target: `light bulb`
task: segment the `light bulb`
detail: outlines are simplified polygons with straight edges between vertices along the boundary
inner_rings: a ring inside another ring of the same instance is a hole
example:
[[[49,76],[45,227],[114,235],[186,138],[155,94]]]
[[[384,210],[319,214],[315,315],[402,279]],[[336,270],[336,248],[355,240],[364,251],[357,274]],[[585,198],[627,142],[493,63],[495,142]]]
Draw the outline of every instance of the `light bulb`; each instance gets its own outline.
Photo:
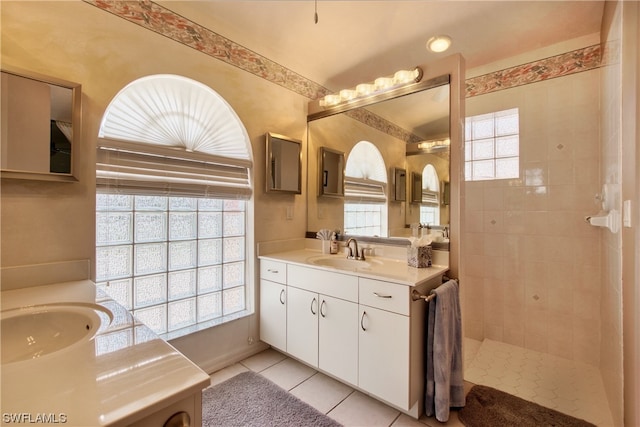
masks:
[[[338,104],[342,101],[340,95],[334,94],[329,94],[331,95],[326,95],[323,99],[323,106],[333,106]]]
[[[397,71],[394,75],[394,82],[397,84],[409,83],[410,82],[415,81],[416,78],[418,74],[418,71],[414,69],[415,70],[401,70]]]
[[[382,89],[386,89],[393,86],[394,82],[393,78],[389,77],[381,77],[376,79],[374,83],[376,88],[379,90]]]
[[[367,83],[363,83],[356,86],[356,91],[358,96],[365,96],[370,94],[374,92],[376,87],[372,84]]]
[[[344,101],[353,100],[356,96],[356,91],[351,89],[344,89],[339,92],[339,94],[340,98]]]

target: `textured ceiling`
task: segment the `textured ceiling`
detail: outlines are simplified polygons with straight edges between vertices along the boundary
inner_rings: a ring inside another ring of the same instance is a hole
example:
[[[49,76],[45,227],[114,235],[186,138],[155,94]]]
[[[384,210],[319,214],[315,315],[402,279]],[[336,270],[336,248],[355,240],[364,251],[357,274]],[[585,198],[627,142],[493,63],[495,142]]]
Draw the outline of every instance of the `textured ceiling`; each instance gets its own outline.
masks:
[[[435,54],[424,49],[429,36],[446,34],[453,38],[453,45],[446,55],[460,52],[465,58],[468,69],[563,41],[599,32],[604,5],[603,1],[346,1],[318,0],[318,24],[314,23],[314,1],[299,0],[279,1],[225,1],[158,1],[157,3],[326,87],[334,90],[391,73],[400,68],[408,68],[434,60],[446,54]]]

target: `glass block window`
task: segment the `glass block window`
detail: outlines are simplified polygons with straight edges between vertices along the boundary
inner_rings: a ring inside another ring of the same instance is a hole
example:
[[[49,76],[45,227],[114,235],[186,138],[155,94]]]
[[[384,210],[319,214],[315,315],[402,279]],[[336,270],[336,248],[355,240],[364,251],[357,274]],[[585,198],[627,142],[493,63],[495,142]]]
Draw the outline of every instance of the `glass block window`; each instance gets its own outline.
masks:
[[[207,322],[215,321],[246,309],[246,253],[245,246],[246,214],[246,201],[187,197],[130,195],[107,193],[98,193],[96,207],[97,240],[96,257],[96,283],[112,298],[133,312],[136,317],[160,335]]]
[[[519,178],[519,110],[515,108],[498,112],[474,116],[466,118],[465,135],[465,180],[472,181]]]
[[[370,236],[384,236],[382,228],[382,219],[385,208],[385,204],[359,203],[351,203],[345,202],[344,207],[344,233],[348,234]]]

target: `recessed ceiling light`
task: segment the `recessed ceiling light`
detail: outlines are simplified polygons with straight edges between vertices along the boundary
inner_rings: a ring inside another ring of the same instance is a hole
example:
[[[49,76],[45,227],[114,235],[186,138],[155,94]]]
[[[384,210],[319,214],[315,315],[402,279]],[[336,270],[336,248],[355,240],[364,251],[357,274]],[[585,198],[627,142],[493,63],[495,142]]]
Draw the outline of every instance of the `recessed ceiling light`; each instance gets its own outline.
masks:
[[[438,53],[446,51],[450,46],[452,42],[451,37],[444,35],[435,36],[430,38],[427,42],[427,47],[430,51]]]

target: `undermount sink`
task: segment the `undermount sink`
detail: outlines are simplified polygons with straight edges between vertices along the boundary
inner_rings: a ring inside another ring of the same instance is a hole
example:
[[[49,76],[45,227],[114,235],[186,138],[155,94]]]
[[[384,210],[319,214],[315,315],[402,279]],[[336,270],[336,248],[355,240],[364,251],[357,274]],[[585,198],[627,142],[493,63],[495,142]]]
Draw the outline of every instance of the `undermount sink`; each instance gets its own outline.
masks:
[[[320,257],[312,257],[308,259],[311,264],[353,271],[358,270],[369,269],[377,265],[382,265],[381,262],[373,259],[361,260],[349,259],[344,257],[334,256],[322,256]]]
[[[104,307],[94,304],[72,303],[62,303],[60,304],[48,304],[23,307],[2,311],[0,320],[1,332],[1,363],[5,364],[39,358],[92,339],[99,330],[109,325],[113,318],[113,314]]]

